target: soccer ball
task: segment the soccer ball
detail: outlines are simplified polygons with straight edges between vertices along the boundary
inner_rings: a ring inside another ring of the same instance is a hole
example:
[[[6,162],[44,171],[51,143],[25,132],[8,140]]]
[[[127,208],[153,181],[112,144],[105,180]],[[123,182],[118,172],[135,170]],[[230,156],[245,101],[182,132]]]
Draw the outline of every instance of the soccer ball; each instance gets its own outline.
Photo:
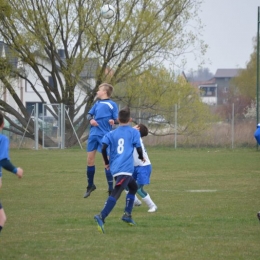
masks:
[[[115,15],[115,11],[114,7],[108,4],[107,4],[101,7],[101,16],[106,19],[110,19]]]

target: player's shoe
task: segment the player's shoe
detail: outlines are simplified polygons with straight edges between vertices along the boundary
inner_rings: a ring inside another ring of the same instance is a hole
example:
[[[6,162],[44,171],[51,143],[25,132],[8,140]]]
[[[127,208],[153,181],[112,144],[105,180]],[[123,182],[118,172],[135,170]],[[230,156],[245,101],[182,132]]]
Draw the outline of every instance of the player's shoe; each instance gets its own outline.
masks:
[[[257,216],[260,222],[260,211],[259,213],[258,211]]]
[[[150,212],[156,212],[157,211],[157,207],[158,206],[154,205],[153,206],[149,208],[148,212],[152,213]]]
[[[128,224],[132,226],[137,224],[133,221],[131,214],[125,213],[124,214],[121,219]]]
[[[142,202],[138,199],[135,199],[134,202],[134,206],[141,206]]]
[[[97,187],[93,184],[91,187],[87,187],[86,192],[84,196],[84,198],[86,198],[90,196],[91,192],[95,190],[96,188]]]
[[[97,223],[98,227],[98,229],[101,233],[105,233],[104,226],[104,221],[100,215],[95,215],[94,218]]]

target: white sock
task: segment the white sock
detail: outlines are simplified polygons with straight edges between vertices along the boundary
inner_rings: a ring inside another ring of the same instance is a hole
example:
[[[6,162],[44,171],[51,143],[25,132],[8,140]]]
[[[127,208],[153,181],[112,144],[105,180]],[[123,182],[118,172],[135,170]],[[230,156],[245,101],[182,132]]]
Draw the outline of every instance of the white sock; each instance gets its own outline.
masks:
[[[136,195],[135,196],[135,201],[140,201]]]
[[[150,196],[148,193],[147,196],[141,199],[146,203],[146,205],[150,208],[151,208],[157,205],[155,205],[155,204],[150,197]]]

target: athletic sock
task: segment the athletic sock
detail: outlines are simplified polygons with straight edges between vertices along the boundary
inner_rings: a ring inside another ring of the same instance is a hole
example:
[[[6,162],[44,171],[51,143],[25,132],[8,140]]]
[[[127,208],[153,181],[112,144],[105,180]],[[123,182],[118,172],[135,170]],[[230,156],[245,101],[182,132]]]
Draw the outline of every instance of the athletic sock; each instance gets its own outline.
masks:
[[[108,216],[116,204],[116,199],[113,197],[111,196],[110,195],[105,203],[104,207],[101,212],[100,214],[103,220]]]
[[[87,166],[86,172],[88,184],[88,187],[91,187],[94,183],[95,167],[96,166]]]
[[[146,205],[150,208],[154,206],[157,206],[155,204],[150,197],[150,196],[148,193],[147,196],[141,199],[146,203]]]
[[[129,213],[131,215],[132,210],[133,208],[135,197],[135,195],[131,194],[128,193],[126,196],[126,201],[125,212]]]
[[[105,169],[105,173],[108,185],[108,190],[111,191],[113,190],[113,177],[110,171],[110,170]]]

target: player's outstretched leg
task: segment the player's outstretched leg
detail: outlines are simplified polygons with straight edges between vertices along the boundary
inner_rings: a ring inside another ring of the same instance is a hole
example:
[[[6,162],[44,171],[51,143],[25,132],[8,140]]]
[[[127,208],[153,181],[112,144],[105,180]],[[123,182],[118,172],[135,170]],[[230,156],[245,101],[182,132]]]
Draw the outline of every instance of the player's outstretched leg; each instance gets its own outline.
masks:
[[[101,216],[102,215],[95,215],[94,218],[97,223],[98,227],[98,229],[101,233],[105,233],[104,226],[104,221]]]
[[[116,204],[116,199],[113,197],[111,196],[110,195],[105,203],[104,207],[100,213],[100,214],[94,216],[94,218],[98,225],[98,230],[103,233],[105,233],[104,229],[104,225],[106,217],[108,216]]]
[[[146,197],[145,197],[141,199],[145,202],[149,209],[148,212],[151,212],[149,213],[157,211],[157,207],[150,197],[149,193],[148,195],[147,193]]]

